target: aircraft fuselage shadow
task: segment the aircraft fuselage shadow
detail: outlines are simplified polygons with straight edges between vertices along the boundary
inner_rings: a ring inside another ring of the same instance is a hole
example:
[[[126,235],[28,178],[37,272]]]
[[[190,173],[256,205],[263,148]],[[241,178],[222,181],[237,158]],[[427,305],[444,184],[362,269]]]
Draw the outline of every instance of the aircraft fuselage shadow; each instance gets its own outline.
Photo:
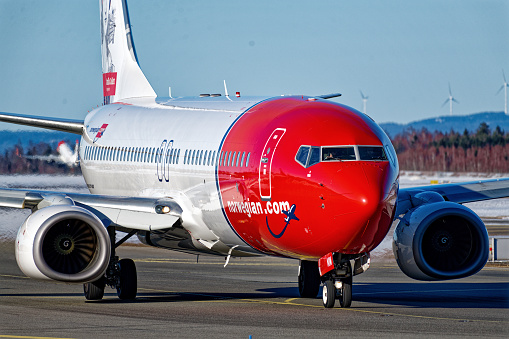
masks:
[[[364,283],[354,284],[353,289],[353,297],[354,301],[366,302],[377,304],[425,308],[500,308],[504,309],[509,308],[509,283],[492,283],[488,282],[484,283],[440,282],[414,283],[381,283]]]

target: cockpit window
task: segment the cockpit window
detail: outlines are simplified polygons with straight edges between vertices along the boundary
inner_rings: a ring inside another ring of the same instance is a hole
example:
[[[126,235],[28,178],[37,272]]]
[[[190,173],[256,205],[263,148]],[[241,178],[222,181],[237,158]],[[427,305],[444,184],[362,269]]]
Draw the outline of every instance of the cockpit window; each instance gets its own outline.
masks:
[[[311,153],[309,158],[308,167],[320,162],[320,147],[311,147]]]
[[[298,151],[295,160],[296,158],[296,161],[303,165],[305,168],[307,164],[307,161],[310,149],[310,146],[301,146]]]
[[[337,161],[352,160],[356,160],[355,150],[354,147],[322,147],[322,161]]]
[[[383,147],[379,146],[358,146],[360,160],[365,160],[386,161],[388,160],[384,150]]]
[[[308,146],[302,145],[299,149],[296,155],[295,160],[306,168],[314,165],[320,162],[347,161],[388,161],[387,154],[382,146],[360,146],[356,145],[334,146],[325,146],[321,147],[313,146]]]

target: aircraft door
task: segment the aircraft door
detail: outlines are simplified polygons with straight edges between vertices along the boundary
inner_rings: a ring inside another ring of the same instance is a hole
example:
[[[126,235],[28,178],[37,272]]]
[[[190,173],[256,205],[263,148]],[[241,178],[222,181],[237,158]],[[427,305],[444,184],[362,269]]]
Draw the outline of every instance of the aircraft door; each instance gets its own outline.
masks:
[[[276,128],[272,133],[268,139],[262,152],[259,169],[259,184],[260,196],[262,200],[266,201],[270,201],[271,197],[271,170],[273,157],[275,153],[278,144],[285,133],[287,129],[280,128]]]

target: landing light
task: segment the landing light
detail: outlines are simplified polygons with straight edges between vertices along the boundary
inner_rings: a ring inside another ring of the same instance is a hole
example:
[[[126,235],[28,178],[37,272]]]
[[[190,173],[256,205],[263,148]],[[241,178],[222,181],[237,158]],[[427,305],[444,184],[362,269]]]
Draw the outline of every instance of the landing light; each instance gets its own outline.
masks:
[[[157,205],[155,209],[156,213],[161,214],[166,214],[170,212],[171,210],[169,206],[161,205]]]

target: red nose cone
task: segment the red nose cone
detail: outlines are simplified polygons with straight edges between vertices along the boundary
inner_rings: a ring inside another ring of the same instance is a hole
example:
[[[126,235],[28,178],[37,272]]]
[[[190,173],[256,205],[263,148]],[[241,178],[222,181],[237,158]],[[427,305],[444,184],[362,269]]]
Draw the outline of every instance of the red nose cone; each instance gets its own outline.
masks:
[[[332,252],[337,252],[349,254],[368,252],[378,245],[384,237],[390,227],[394,205],[394,201],[391,197],[391,186],[387,184],[388,180],[387,171],[388,163],[351,162],[344,165],[332,178],[328,185],[324,185],[321,196],[323,202],[313,215],[313,226],[308,228],[314,233],[313,241],[305,244],[298,248],[300,252],[310,256],[317,256]]]
[[[384,148],[391,143],[382,130],[368,117],[346,107],[321,100],[312,101],[295,97],[270,100],[256,106],[236,122],[224,143],[222,153],[235,151],[242,147],[251,147],[251,159],[248,167],[231,169],[219,166],[218,175],[222,201],[228,220],[238,235],[248,244],[262,251],[298,258],[319,258],[330,252],[353,254],[367,252],[374,248],[385,236],[392,220],[394,205],[394,193],[391,189],[397,178],[397,164],[381,158],[361,160],[359,146]],[[357,150],[351,159],[330,161],[319,151],[328,147],[348,147]],[[307,159],[297,155],[302,146],[311,150]],[[245,140],[243,144],[237,140]]]

